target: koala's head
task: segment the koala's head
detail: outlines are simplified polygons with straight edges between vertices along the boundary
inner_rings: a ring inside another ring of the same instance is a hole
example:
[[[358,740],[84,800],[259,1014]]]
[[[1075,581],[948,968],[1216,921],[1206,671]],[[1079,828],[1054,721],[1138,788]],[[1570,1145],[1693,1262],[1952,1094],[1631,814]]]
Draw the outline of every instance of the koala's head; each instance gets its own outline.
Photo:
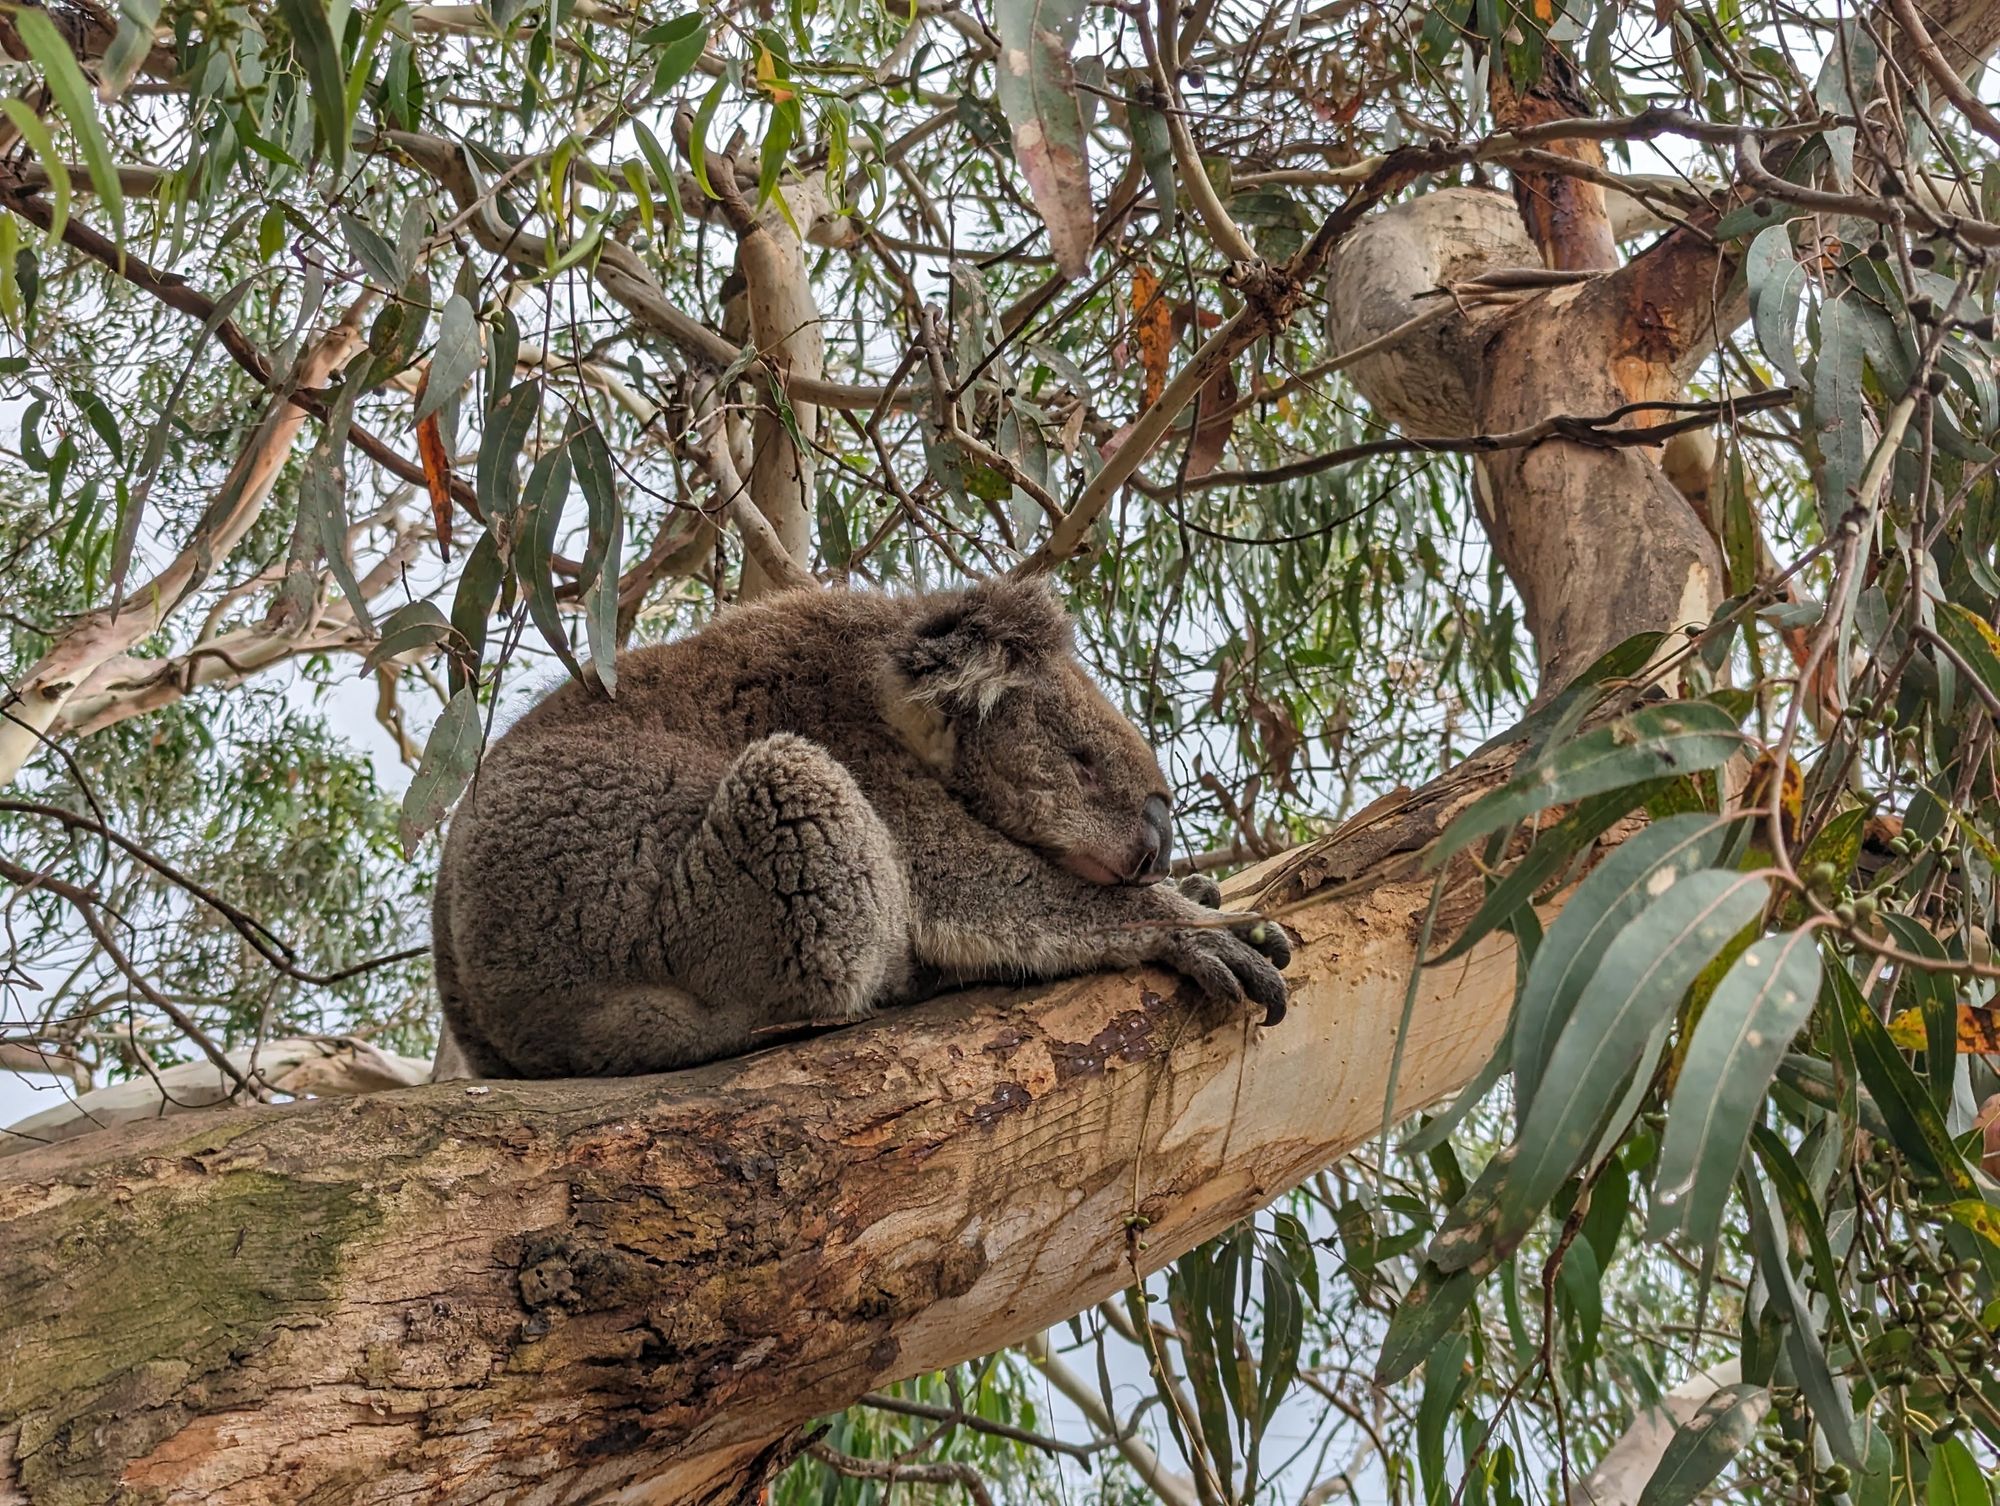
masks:
[[[1107,885],[1150,882],[1167,876],[1172,836],[1169,788],[1149,744],[1089,679],[1075,656],[1071,623],[1046,586],[997,578],[960,592],[926,598],[891,644],[884,693],[887,715],[906,744],[981,821],[1093,882]]]

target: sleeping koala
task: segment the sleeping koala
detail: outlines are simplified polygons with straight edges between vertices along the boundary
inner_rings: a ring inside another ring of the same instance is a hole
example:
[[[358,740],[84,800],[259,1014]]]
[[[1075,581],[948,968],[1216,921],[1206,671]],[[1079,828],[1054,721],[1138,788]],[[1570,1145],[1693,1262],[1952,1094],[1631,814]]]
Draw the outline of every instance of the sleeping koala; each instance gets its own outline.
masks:
[[[1069,621],[1043,585],[995,579],[962,591],[911,597],[846,591],[796,592],[732,610],[683,641],[622,656],[615,701],[566,683],[493,745],[449,830],[433,909],[436,976],[448,1028],[476,1075],[530,1077],[649,1073],[742,1053],[774,1026],[849,1022],[962,982],[1039,980],[1154,961],[1176,969],[1212,999],[1255,1001],[1271,1024],[1284,1014],[1289,945],[1279,925],[1215,913],[1213,884],[1171,885],[1169,788],[1147,743],[1086,677],[1074,654]]]

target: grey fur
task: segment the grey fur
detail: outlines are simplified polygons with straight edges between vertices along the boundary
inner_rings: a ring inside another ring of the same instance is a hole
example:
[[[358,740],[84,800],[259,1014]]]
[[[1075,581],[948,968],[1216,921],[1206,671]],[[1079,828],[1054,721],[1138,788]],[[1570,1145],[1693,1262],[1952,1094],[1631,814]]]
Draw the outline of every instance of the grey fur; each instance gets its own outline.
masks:
[[[997,580],[958,592],[913,597],[839,591],[791,593],[730,611],[684,641],[623,656],[615,701],[568,683],[543,700],[491,748],[448,834],[433,913],[437,982],[448,1025],[474,1071],[487,1076],[615,1075],[673,1069],[754,1049],[771,1026],[849,1021],[961,982],[1047,979],[1150,961],[1174,967],[1212,998],[1256,1001],[1271,1024],[1284,1013],[1289,946],[1281,927],[1244,916],[1218,924],[1213,884],[1166,884],[1165,781],[1146,742],[1089,681],[1075,658],[1068,620],[1043,586]]]

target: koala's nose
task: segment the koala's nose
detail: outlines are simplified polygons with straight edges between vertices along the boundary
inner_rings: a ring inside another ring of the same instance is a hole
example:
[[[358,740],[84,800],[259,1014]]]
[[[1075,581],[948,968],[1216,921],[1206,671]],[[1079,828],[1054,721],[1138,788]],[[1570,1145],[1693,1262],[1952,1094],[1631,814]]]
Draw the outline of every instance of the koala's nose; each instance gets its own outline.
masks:
[[[1147,798],[1142,808],[1142,817],[1145,833],[1141,840],[1140,858],[1134,877],[1140,879],[1157,879],[1167,877],[1170,871],[1173,831],[1170,806],[1164,797],[1156,794]]]

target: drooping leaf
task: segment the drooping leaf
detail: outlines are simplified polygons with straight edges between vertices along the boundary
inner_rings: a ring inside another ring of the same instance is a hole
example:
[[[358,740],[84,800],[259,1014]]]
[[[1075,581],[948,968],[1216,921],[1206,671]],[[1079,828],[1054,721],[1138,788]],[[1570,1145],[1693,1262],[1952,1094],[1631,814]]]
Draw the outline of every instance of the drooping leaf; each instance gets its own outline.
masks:
[[[1079,278],[1086,270],[1095,235],[1095,209],[1091,193],[1087,139],[1071,54],[1083,14],[1082,0],[997,0],[994,23],[1001,47],[996,65],[998,102],[1013,134],[1015,154],[1029,185],[1032,202],[1047,226],[1058,269],[1066,278]]]
[[[1413,1373],[1438,1347],[1469,1306],[1479,1281],[1469,1268],[1445,1273],[1427,1262],[1392,1314],[1375,1370],[1375,1384],[1389,1386]]]
[[[1859,481],[1868,456],[1869,438],[1865,422],[1867,408],[1862,389],[1867,319],[1872,316],[1855,296],[1828,299],[1819,309],[1819,329],[1808,405],[1822,517],[1829,525],[1855,503],[1851,491]]]
[[[350,125],[346,110],[347,90],[340,50],[324,7],[316,0],[277,0],[277,11],[289,31],[308,86],[305,91],[333,174],[337,177],[344,171],[349,146]],[[383,282],[385,289],[401,288],[401,277]]]
[[[60,241],[69,218],[73,189],[67,166],[55,146],[47,124],[20,99],[8,98],[0,101],[0,109],[17,129],[41,162],[47,176],[50,201],[49,241]]]
[[[418,420],[416,428],[419,456],[431,505],[435,531],[441,557],[448,561],[450,557],[452,512],[451,463],[438,415],[432,413]]]
[[[1864,1466],[1854,1414],[1843,1384],[1831,1371],[1808,1300],[1799,1287],[1786,1256],[1786,1249],[1762,1185],[1747,1166],[1742,1173],[1742,1196],[1749,1215],[1752,1248],[1772,1306],[1781,1321],[1785,1348],[1798,1384],[1827,1443],[1837,1458],[1856,1470]]]
[[[577,478],[587,505],[588,533],[579,582],[585,605],[585,623],[593,676],[607,695],[616,693],[617,610],[625,519],[619,501],[611,456],[603,434],[594,422],[581,422],[572,429],[569,446]]]
[[[1718,1389],[1702,1403],[1694,1415],[1678,1428],[1640,1494],[1638,1506],[1683,1506],[1697,1498],[1741,1451],[1755,1439],[1759,1425],[1770,1407],[1770,1393],[1764,1386],[1740,1383]]]
[[[1935,970],[1909,966],[1903,968],[1902,985],[1916,998],[1925,1026],[1926,1069],[1931,1093],[1941,1115],[1949,1110],[1958,1063],[1956,986],[1949,972],[1942,967],[1950,961],[1943,947],[1921,922],[1910,916],[1889,912],[1881,920],[1901,949],[1942,965]]]
[[[1852,1055],[1853,1064],[1888,1125],[1895,1146],[1960,1197],[1974,1193],[1974,1183],[1932,1098],[1902,1056],[1846,967],[1828,966],[1824,974],[1829,990],[1830,1015]]]
[[[1716,767],[1741,750],[1744,741],[1729,713],[1710,702],[1690,701],[1651,706],[1562,744],[1461,813],[1438,843],[1429,861],[1433,867],[1479,839],[1554,804],[1569,802],[1652,779]]]
[[[380,638],[363,660],[363,671],[371,671],[397,657],[441,643],[452,634],[451,624],[431,601],[419,600],[407,604],[390,615],[383,624]]]
[[[546,642],[573,676],[581,678],[581,669],[573,654],[555,598],[552,567],[555,539],[569,491],[573,470],[568,443],[551,448],[539,457],[522,489],[514,551],[513,566],[531,615]]]
[[[1148,407],[1162,395],[1167,381],[1174,340],[1172,311],[1162,294],[1159,278],[1143,260],[1135,265],[1132,273],[1130,302],[1133,334],[1143,372],[1142,403]]]
[[[72,51],[45,12],[25,5],[14,12],[11,19],[32,60],[42,68],[51,96],[77,140],[95,193],[110,215],[113,239],[122,244],[124,238],[123,195],[116,165],[99,119],[92,91]]]
[[[1655,822],[1614,850],[1585,878],[1546,932],[1522,986],[1513,1027],[1517,1112],[1524,1116],[1536,1095],[1548,1058],[1607,949],[1632,919],[1686,876],[1711,866],[1722,852],[1728,824],[1708,815],[1691,813]]]
[[[437,827],[465,787],[477,763],[483,736],[479,704],[470,686],[454,692],[430,734],[417,771],[405,793],[398,829],[405,852],[412,854],[424,835]]]
[[[344,458],[348,438],[344,424],[338,431],[332,430],[306,461],[299,478],[299,506],[301,514],[317,532],[320,551],[358,622],[367,633],[375,631],[367,602],[356,575],[349,539],[349,520],[346,508],[346,472]]]
[[[1819,990],[1820,964],[1814,932],[1802,930],[1757,939],[1736,961],[1703,1008],[1676,1084],[1654,1189],[1649,1238],[1683,1237],[1695,1248],[1708,1248],[1718,1237],[1731,1184],[1778,1063],[1809,1014]]]
[[[1763,877],[1709,869],[1682,878],[1628,922],[1612,941],[1550,1052],[1543,1080],[1563,1083],[1563,1093],[1540,1092],[1521,1123],[1518,1155],[1500,1190],[1493,1239],[1499,1251],[1511,1250],[1606,1129],[1604,1120],[1636,1073],[1652,1069],[1648,1057],[1662,1037],[1659,1029],[1704,966],[1763,910],[1769,886]]]
[[[488,619],[501,588],[506,570],[493,533],[489,528],[477,540],[461,573],[450,614],[455,635],[451,672],[451,688],[455,692],[473,678],[484,650]]]
[[[1754,331],[1760,348],[1793,387],[1806,385],[1796,357],[1796,327],[1805,280],[1804,270],[1794,252],[1788,227],[1779,224],[1763,230],[1752,239],[1744,255],[1744,267]]]
[[[414,418],[418,423],[438,412],[478,371],[483,358],[480,324],[470,303],[462,295],[454,294],[446,303],[442,312],[438,339],[431,359],[424,393],[418,402]]]
[[[108,105],[122,95],[153,50],[161,0],[120,0],[118,28],[99,63],[99,99]]]
[[[490,413],[478,456],[475,495],[490,526],[510,518],[520,498],[516,462],[540,411],[541,385],[539,378],[527,380],[510,389]]]
[[[1173,224],[1177,197],[1177,189],[1171,141],[1171,130],[1165,115],[1151,104],[1135,99],[1128,102],[1127,112],[1133,148],[1145,170],[1158,207],[1158,223],[1163,230]]]

